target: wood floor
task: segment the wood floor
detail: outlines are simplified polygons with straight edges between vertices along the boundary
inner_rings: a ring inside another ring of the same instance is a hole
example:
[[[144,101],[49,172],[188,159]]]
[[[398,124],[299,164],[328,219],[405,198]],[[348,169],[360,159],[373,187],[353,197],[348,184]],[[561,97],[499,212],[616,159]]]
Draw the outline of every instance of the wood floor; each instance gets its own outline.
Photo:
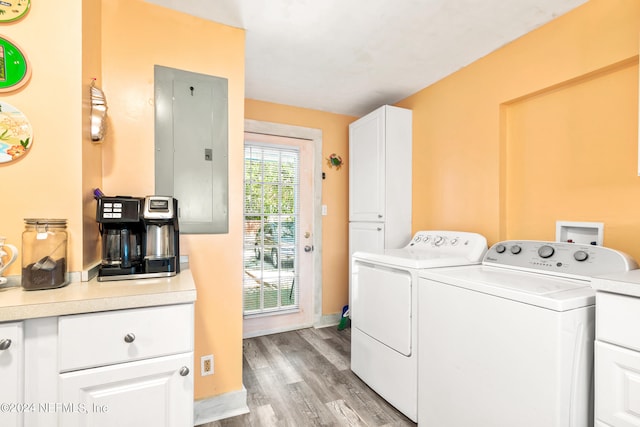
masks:
[[[248,339],[243,341],[243,381],[248,393],[248,405],[251,413],[202,425],[199,427],[241,426],[417,426],[386,402],[350,371],[350,327],[340,332],[335,326],[319,329],[307,329]]]

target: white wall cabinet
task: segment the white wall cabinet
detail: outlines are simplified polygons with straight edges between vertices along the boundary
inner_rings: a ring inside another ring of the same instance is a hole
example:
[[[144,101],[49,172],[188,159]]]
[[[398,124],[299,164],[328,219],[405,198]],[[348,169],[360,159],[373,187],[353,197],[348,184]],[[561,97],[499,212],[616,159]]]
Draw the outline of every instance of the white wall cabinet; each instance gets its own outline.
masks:
[[[640,297],[604,292],[597,292],[596,303],[595,383],[595,425],[602,427],[640,427],[640,330],[637,325],[640,324]]]
[[[0,323],[0,406],[0,426],[14,426],[19,427],[23,426],[23,413],[21,405],[24,403],[23,386],[23,359],[24,355],[23,332],[23,322]]]
[[[385,244],[399,246],[406,244],[411,235],[412,159],[412,112],[406,109],[390,106],[383,106],[349,125],[349,222],[385,222]]]

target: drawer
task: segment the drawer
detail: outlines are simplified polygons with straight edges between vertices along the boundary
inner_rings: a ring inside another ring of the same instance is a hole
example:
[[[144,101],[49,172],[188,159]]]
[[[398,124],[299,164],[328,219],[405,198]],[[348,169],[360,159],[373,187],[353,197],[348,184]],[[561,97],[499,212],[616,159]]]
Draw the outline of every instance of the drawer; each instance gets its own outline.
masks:
[[[640,298],[623,295],[604,292],[597,292],[596,297],[596,338],[601,341],[604,341],[632,349],[640,351]]]
[[[633,351],[606,343],[596,342],[595,347],[595,414],[597,421],[596,425],[605,425],[619,427],[640,427],[640,352]]]
[[[193,322],[193,304],[175,305],[64,316],[59,318],[58,325],[59,371],[63,372],[113,364],[185,352],[193,351]]]

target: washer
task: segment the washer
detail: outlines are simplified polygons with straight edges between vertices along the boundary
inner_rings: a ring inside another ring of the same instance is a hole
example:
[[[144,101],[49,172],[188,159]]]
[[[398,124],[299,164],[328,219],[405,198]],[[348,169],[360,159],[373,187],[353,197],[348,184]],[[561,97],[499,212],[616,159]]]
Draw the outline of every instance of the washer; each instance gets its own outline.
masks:
[[[595,292],[590,285],[592,276],[631,270],[638,267],[635,261],[625,254],[608,248],[570,243],[531,241],[505,241],[492,246],[486,254],[481,265],[421,271],[419,285],[419,419],[427,426],[473,427],[580,427],[593,425],[593,355],[595,312]]]
[[[352,321],[351,338],[351,370],[382,397],[413,421],[417,421],[417,303],[418,273],[426,269],[448,266],[479,264],[487,248],[487,241],[483,236],[473,233],[449,231],[421,231],[416,233],[410,243],[404,248],[387,250],[375,253],[355,252],[352,258],[352,281],[350,315]]]

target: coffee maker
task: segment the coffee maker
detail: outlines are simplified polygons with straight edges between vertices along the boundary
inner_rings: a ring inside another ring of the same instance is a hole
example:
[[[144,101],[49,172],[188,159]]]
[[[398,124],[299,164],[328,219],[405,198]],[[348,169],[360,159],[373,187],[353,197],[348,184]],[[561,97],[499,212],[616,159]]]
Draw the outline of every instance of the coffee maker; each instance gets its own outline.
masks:
[[[98,273],[98,281],[104,281],[173,276],[179,272],[179,233],[177,200],[171,197],[155,196],[140,197],[120,196],[111,197],[103,196],[98,198],[96,218],[102,239],[102,259]]]

